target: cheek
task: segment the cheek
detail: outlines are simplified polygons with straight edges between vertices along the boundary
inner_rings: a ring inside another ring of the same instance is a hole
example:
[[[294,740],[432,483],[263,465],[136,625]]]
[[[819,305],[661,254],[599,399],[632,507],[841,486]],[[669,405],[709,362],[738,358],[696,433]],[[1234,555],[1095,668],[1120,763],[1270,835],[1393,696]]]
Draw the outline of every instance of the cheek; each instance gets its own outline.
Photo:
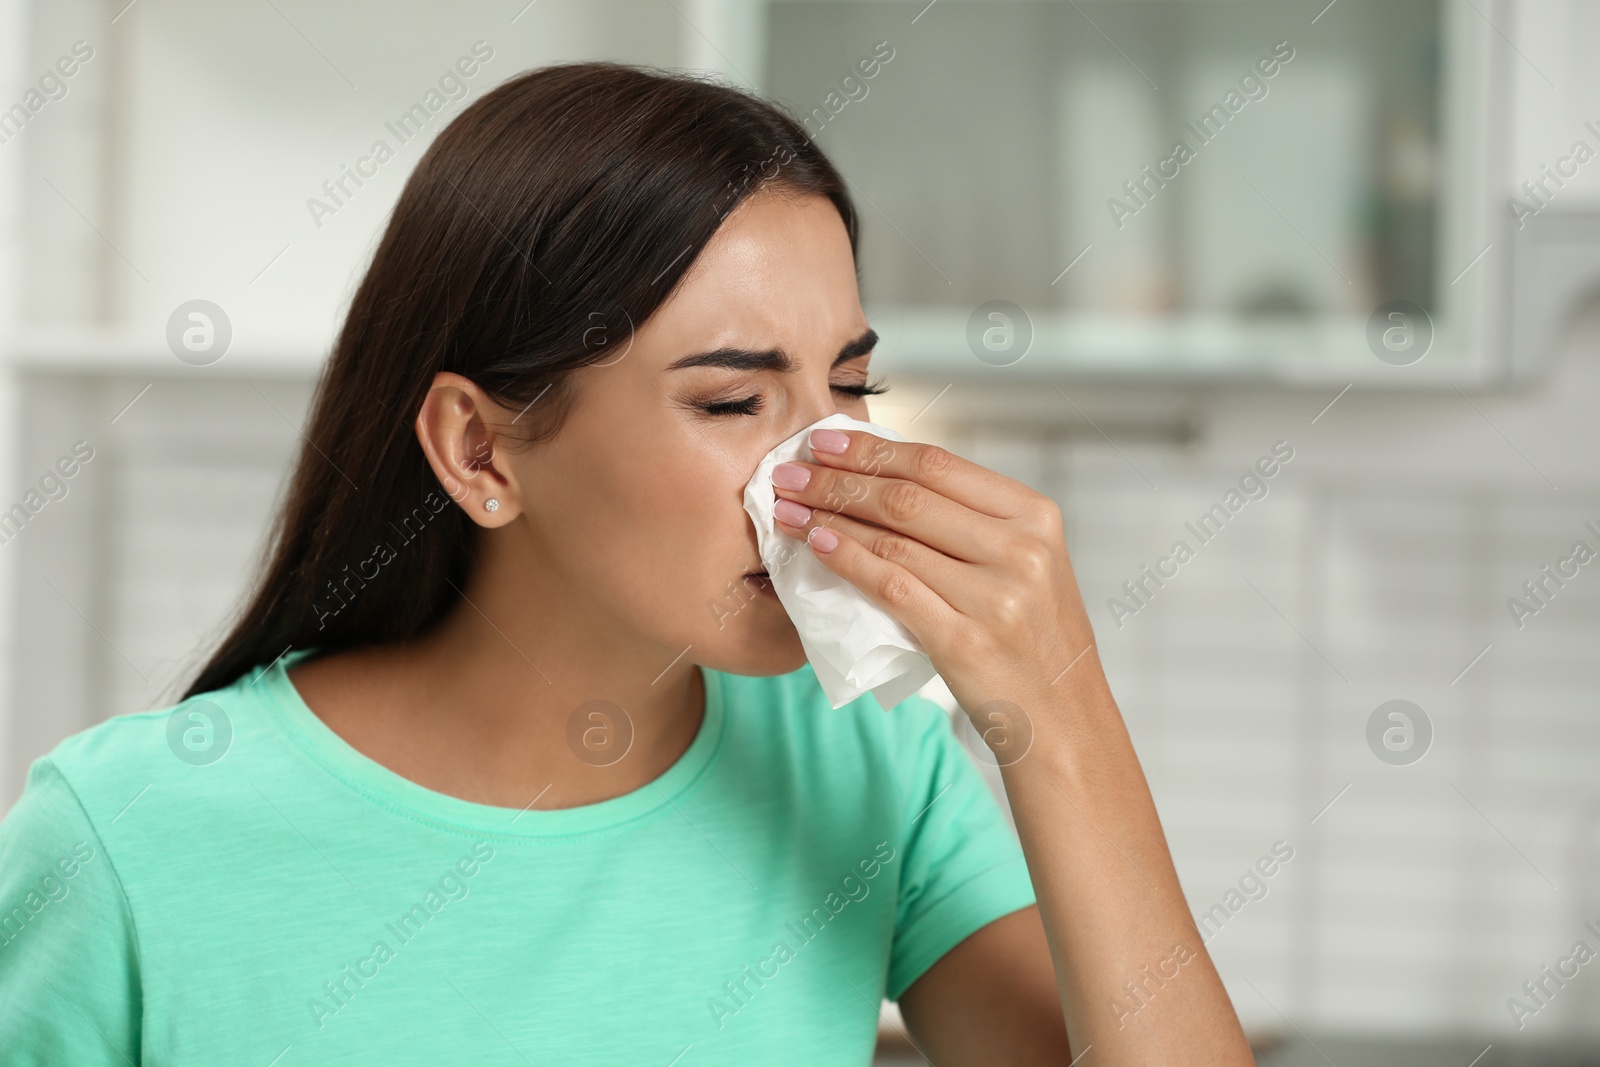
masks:
[[[713,618],[705,603],[726,595],[726,586],[759,564],[754,530],[743,508],[743,488],[767,446],[752,429],[749,441],[728,427],[692,425],[656,406],[655,394],[625,405],[626,390],[612,389],[605,406],[578,413],[549,451],[534,461],[542,472],[531,477],[546,489],[549,509],[542,523],[550,561],[566,573],[566,584],[653,632]]]
[[[635,465],[590,472],[583,495],[589,499],[586,517],[573,525],[582,543],[572,546],[589,557],[596,579],[622,584],[649,613],[673,612],[676,605],[720,595],[728,581],[737,579],[751,566],[758,566],[754,530],[743,508],[743,488],[749,476],[734,470],[735,462],[728,450],[719,451],[703,441],[663,451]]]
[[[728,462],[711,462],[702,457],[666,468],[641,489],[647,514],[641,519],[661,539],[656,551],[676,558],[687,572],[684,580],[696,580],[710,574],[733,576],[744,573],[746,563],[755,563],[754,530],[743,508],[743,489],[747,478],[724,469]]]

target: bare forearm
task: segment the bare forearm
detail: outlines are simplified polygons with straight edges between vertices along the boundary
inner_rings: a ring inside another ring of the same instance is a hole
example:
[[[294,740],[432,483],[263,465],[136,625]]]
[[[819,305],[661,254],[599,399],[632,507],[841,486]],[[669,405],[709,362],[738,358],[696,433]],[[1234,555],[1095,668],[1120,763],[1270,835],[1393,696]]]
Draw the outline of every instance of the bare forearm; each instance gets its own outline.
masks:
[[[1093,1045],[1095,1063],[1106,1065],[1196,1063],[1226,1065],[1254,1063],[1234,1010],[1206,952],[1182,894],[1150,793],[1117,707],[1092,652],[1066,676],[1024,707],[1034,735],[1025,756],[1010,762],[1002,755],[1002,773],[1045,925],[1075,1056]]]
[[[1039,492],[933,445],[890,441],[869,433],[819,430],[812,433],[813,461],[792,463],[793,488],[774,491],[798,507],[798,526],[783,527],[812,546],[814,555],[909,629],[981,732],[989,733],[988,710],[1003,701],[1022,708],[1033,727],[1032,748],[1019,759],[1000,761],[1043,919],[1069,1036],[1078,1053],[1093,1045],[1095,1064],[1201,1063],[1228,1067],[1252,1062],[1242,1031],[1187,910],[1143,775],[1092,646],[1092,630],[1067,552],[1060,507]],[[976,1000],[987,972],[968,981]],[[1060,661],[1075,648],[1086,651],[1063,669]],[[1040,1020],[1041,1035],[1059,1020]]]

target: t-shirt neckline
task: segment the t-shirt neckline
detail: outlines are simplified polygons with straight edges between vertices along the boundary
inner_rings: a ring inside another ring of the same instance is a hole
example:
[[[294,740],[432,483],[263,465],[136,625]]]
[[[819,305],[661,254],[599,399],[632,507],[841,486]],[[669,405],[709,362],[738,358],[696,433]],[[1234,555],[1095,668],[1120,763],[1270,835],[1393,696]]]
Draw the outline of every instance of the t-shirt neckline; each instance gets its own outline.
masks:
[[[632,791],[597,803],[562,809],[541,810],[536,807],[521,810],[478,803],[436,791],[407,778],[355,749],[311,710],[288,677],[287,669],[320,649],[311,646],[287,652],[269,665],[254,667],[240,684],[260,691],[269,710],[292,741],[347,786],[389,808],[409,816],[493,836],[533,838],[570,836],[613,828],[647,816],[668,805],[694,784],[720,749],[725,719],[723,680],[719,671],[700,665],[706,704],[698,733],[679,758],[657,778]]]

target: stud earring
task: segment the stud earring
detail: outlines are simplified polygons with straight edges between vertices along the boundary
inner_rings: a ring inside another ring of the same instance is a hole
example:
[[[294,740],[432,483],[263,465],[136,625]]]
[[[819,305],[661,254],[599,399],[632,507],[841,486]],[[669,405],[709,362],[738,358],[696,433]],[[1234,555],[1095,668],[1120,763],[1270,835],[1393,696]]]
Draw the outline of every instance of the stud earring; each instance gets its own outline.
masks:
[[[490,512],[494,512],[497,511],[500,505],[498,500],[495,498],[488,498],[484,503],[485,509]]]

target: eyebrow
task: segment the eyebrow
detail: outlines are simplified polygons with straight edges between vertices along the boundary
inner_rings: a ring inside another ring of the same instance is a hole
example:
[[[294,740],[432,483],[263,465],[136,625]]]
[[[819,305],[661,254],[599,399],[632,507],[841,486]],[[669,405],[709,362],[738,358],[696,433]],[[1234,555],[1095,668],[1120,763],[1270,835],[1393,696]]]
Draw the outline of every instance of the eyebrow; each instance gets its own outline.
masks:
[[[744,371],[772,371],[787,373],[795,369],[795,361],[783,350],[777,348],[759,351],[726,347],[680,358],[667,367],[667,371],[696,367],[708,367]],[[880,337],[870,327],[865,333],[844,345],[833,362],[833,367],[873,351]]]

